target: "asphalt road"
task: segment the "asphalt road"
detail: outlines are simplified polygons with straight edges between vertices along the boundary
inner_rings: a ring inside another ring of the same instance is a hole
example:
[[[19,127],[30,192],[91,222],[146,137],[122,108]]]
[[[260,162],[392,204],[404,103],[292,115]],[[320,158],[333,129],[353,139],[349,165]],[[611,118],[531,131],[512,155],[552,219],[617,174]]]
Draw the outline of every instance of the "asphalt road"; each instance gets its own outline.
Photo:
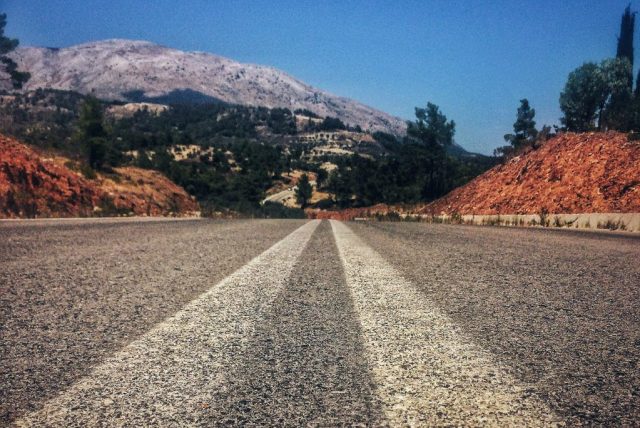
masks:
[[[520,426],[589,425],[628,426],[640,424],[640,238],[627,234],[616,234],[400,223],[356,223],[261,220],[251,221],[80,221],[0,222],[0,425],[43,426],[210,426],[222,425],[321,426]]]

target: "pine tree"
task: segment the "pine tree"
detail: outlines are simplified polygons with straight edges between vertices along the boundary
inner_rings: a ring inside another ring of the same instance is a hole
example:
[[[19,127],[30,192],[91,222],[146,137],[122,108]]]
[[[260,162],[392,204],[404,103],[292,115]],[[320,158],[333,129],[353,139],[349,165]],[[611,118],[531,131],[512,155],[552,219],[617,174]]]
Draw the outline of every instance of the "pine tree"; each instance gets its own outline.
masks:
[[[7,55],[17,47],[19,43],[18,39],[13,39],[9,38],[4,35],[4,30],[7,22],[7,18],[6,14],[0,14],[0,63],[4,65],[4,71],[8,76],[8,78],[0,78],[3,80],[9,80],[15,89],[20,89],[25,82],[30,78],[30,74],[26,72],[21,72],[17,70],[17,64],[10,58]]]
[[[312,187],[309,181],[307,174],[303,174],[300,179],[297,186],[296,194],[296,198],[301,207],[305,208],[312,196]]]
[[[426,108],[415,108],[416,122],[408,122],[407,135],[411,138],[424,144],[432,148],[445,148],[452,145],[455,132],[455,121],[447,121],[447,117],[441,112],[438,106],[432,103],[428,102]]]
[[[536,139],[538,132],[535,127],[536,123],[534,119],[535,115],[535,109],[531,108],[527,98],[519,100],[521,104],[517,111],[517,116],[513,127],[515,134],[506,134],[504,137],[505,141],[509,142],[513,148],[517,150],[527,144],[531,144]]]
[[[629,125],[628,109],[631,98],[631,92],[626,80],[630,70],[630,65],[627,58],[605,59],[600,64],[586,63],[571,72],[560,98],[560,107],[564,115],[560,120],[567,130],[577,132],[614,130],[626,130]]]
[[[103,117],[101,103],[95,98],[89,97],[81,107],[80,116],[78,121],[76,138],[84,147],[89,165],[92,169],[103,169],[108,162],[110,155],[110,149],[106,139],[106,132],[103,125]]]

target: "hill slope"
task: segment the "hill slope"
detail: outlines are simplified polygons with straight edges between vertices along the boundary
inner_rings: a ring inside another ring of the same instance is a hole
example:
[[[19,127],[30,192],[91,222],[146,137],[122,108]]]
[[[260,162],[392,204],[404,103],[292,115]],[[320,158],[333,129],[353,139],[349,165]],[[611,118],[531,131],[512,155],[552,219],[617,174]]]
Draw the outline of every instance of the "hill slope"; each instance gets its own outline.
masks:
[[[100,215],[132,214],[157,216],[164,215],[190,215],[199,210],[197,203],[181,188],[157,172],[131,167],[116,168],[113,175],[99,175],[91,180],[68,168],[69,160],[65,158],[45,158],[36,151],[13,139],[0,135],[0,218],[39,217],[82,217]]]
[[[307,109],[321,116],[334,116],[353,126],[358,125],[364,129],[401,134],[407,126],[402,120],[347,98],[336,96],[310,86],[274,68],[250,64],[243,64],[229,59],[203,52],[185,52],[142,41],[120,40],[104,40],[60,49],[27,47],[17,49],[12,55],[21,70],[29,71],[32,76],[24,89],[48,88],[77,91],[85,94],[92,93],[98,97],[106,99],[139,101],[156,99],[165,102],[177,99],[198,101],[217,100],[235,104],[296,109]]]
[[[460,188],[418,210],[422,214],[535,214],[545,211],[551,213],[640,213],[640,142],[628,142],[626,134],[611,132],[607,133],[562,134],[550,140],[539,149],[514,158],[502,165],[498,165]]]

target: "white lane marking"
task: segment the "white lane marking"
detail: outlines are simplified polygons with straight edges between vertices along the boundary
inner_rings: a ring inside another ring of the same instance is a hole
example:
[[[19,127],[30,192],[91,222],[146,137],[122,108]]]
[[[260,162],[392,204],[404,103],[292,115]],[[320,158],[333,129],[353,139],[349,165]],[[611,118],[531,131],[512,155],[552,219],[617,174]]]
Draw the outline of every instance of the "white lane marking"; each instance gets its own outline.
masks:
[[[193,424],[206,413],[206,409],[215,399],[215,394],[223,387],[227,367],[231,367],[238,350],[247,344],[261,317],[283,286],[320,221],[314,220],[302,226],[223,280],[179,311],[93,369],[91,373],[54,398],[46,402],[42,410],[26,415],[16,423],[20,426],[123,426],[176,425]]]
[[[554,425],[560,420],[545,404],[531,396],[531,390],[494,361],[492,355],[466,338],[452,320],[431,302],[374,250],[366,244],[344,223],[330,220],[344,268],[345,275],[362,327],[368,360],[376,383],[377,394],[390,426],[496,425],[507,426]]]

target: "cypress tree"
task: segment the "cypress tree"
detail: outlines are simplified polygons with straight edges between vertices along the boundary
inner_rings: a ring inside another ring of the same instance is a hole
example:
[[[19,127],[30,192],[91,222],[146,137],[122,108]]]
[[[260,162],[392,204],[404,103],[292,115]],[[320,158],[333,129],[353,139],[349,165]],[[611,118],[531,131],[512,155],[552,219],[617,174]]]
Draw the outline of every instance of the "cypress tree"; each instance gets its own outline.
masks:
[[[633,71],[634,58],[633,37],[634,33],[635,19],[636,12],[631,12],[629,4],[625,9],[621,19],[620,34],[618,38],[617,51],[616,58],[627,58],[631,65],[631,69]],[[630,91],[633,87],[633,72],[631,71],[629,78],[629,83]]]

